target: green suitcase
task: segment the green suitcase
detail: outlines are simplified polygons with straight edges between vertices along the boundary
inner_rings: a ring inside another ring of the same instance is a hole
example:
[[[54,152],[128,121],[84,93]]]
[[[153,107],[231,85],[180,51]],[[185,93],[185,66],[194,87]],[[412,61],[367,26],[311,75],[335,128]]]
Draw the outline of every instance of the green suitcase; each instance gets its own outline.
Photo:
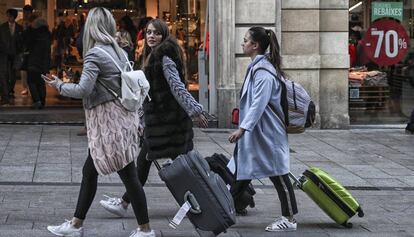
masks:
[[[352,224],[347,221],[358,212],[358,217],[363,217],[364,213],[360,205],[350,193],[337,181],[327,173],[319,168],[311,167],[303,173],[303,176],[298,180],[294,175],[290,173],[290,176],[295,180],[295,184],[307,194],[327,215],[337,223],[347,228],[352,228]]]

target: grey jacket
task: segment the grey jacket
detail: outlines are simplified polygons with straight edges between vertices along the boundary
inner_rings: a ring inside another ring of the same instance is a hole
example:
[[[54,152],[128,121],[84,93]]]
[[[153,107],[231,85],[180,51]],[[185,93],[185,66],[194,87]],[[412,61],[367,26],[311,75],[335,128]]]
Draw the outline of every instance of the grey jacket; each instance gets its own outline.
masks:
[[[107,89],[102,86],[101,82],[112,89],[120,95],[120,75],[121,73],[110,58],[98,49],[94,48],[96,47],[100,47],[109,53],[117,62],[122,69],[126,62],[126,58],[123,57],[120,59],[111,45],[105,45],[97,43],[95,47],[90,49],[85,56],[82,74],[78,84],[70,83],[63,83],[57,86],[57,88],[61,95],[74,98],[79,98],[83,99],[83,105],[85,109],[90,109],[100,104],[116,99]]]

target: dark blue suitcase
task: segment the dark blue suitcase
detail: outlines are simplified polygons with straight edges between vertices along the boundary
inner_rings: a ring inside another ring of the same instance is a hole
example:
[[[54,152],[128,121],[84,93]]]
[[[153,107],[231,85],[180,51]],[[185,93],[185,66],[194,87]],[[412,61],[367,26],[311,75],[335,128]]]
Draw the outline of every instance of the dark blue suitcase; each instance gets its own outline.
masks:
[[[190,151],[188,154],[178,156],[172,163],[161,168],[159,172],[160,178],[165,182],[167,187],[171,192],[179,205],[183,205],[187,201],[191,203],[191,208],[187,215],[192,224],[199,230],[211,232],[217,235],[225,231],[236,222],[234,203],[231,195],[226,185],[220,176],[210,170],[209,166],[205,159],[196,151]]]

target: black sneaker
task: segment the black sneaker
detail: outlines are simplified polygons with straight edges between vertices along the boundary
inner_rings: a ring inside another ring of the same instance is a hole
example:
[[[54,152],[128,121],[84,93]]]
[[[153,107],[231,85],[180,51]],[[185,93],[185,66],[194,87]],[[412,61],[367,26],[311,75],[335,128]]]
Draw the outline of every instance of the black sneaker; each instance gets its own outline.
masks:
[[[405,128],[405,131],[408,135],[409,134],[413,135],[414,133],[414,125],[410,123],[406,125],[408,126]]]
[[[33,109],[38,110],[43,109],[43,106],[40,101],[33,103],[30,108]]]
[[[248,212],[247,213],[247,209],[236,209],[236,215],[239,216],[246,216]]]

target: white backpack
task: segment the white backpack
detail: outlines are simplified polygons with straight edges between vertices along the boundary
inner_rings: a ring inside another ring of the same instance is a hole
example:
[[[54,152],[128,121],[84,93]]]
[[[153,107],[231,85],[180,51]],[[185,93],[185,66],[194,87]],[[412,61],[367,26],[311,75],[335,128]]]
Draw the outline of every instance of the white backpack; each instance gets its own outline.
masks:
[[[281,105],[285,114],[285,120],[287,133],[303,133],[305,129],[312,126],[315,120],[315,112],[316,114],[315,106],[311,98],[307,92],[299,83],[283,78],[277,76],[269,70],[265,68],[261,67],[255,69],[251,76],[253,77],[255,73],[259,70],[264,70],[270,73],[274,77],[281,82],[282,88],[282,98],[286,98],[285,105],[281,99]],[[277,115],[275,108],[270,104],[269,105],[270,107],[275,113]]]
[[[95,47],[107,55],[114,63],[121,73],[121,95],[118,95],[114,90],[110,88],[101,81],[98,81],[111,93],[120,100],[120,102],[125,109],[129,111],[137,111],[142,105],[145,99],[148,95],[150,87],[149,83],[143,71],[141,70],[134,70],[129,60],[127,55],[123,52],[127,62],[123,70],[112,56],[106,51],[99,47]]]

